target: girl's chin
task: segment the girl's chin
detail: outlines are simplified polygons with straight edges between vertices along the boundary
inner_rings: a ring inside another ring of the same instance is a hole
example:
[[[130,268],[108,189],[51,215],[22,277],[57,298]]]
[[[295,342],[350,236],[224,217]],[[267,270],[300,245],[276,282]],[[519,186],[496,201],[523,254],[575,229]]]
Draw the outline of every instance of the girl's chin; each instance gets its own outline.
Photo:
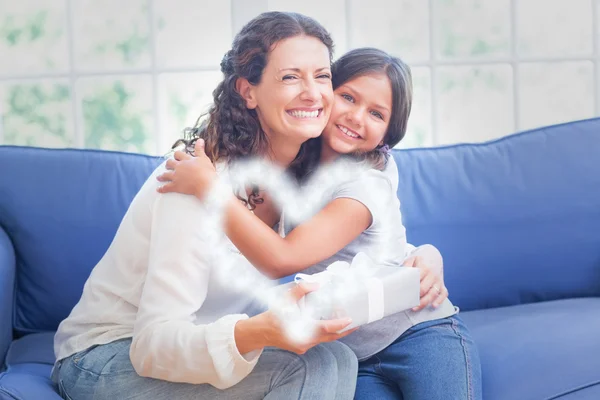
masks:
[[[334,141],[334,143],[331,143],[331,149],[335,152],[339,154],[349,154],[355,152],[357,149],[353,146],[347,143],[341,143],[338,141]]]

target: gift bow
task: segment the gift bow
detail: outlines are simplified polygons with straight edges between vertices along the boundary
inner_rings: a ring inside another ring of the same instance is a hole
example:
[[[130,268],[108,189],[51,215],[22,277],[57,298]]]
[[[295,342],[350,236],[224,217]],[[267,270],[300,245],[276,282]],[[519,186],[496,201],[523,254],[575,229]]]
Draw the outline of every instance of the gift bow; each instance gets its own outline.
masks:
[[[366,286],[368,298],[368,323],[381,319],[384,315],[384,286],[380,279],[373,276],[375,269],[375,263],[369,256],[364,253],[358,253],[353,259],[351,264],[344,261],[337,261],[329,265],[324,271],[310,275],[300,273],[295,276],[294,280],[297,284],[301,281],[309,283],[317,283],[321,286],[335,281],[343,284],[360,286]]]
[[[318,273],[312,274],[307,274],[299,273],[295,276],[294,280],[297,284],[301,281],[309,283],[318,283],[322,285],[329,283],[335,278],[346,278],[351,267],[349,263],[342,261],[336,261],[328,266],[324,271]]]

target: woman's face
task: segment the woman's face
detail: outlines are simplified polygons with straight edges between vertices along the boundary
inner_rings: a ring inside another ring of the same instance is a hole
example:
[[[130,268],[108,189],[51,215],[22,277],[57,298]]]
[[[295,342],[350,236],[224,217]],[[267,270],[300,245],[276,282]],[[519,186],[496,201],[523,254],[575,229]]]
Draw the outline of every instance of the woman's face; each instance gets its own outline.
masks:
[[[247,92],[241,94],[245,97],[247,106],[256,110],[262,127],[271,141],[289,140],[296,144],[300,144],[309,139],[320,135],[329,119],[333,100],[329,52],[327,47],[317,38],[306,36],[296,36],[276,43],[269,54],[268,61],[259,84],[247,86]]]
[[[392,108],[392,91],[389,79],[385,74],[372,74],[355,78],[339,86],[334,92],[334,104],[329,121],[322,135],[323,145],[340,154],[371,151],[382,143],[388,127]]]

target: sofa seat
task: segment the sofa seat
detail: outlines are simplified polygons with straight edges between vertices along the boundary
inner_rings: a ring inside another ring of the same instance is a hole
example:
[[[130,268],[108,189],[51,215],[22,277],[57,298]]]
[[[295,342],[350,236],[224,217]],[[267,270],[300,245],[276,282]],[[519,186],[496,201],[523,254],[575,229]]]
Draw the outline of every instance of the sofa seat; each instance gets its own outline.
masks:
[[[485,400],[502,400],[513,399],[526,400],[559,399],[563,400],[600,399],[600,297],[551,301],[459,313],[470,329],[480,351],[483,373],[483,396]]]
[[[600,298],[581,298],[537,303],[459,313],[470,329],[479,349],[484,373],[484,400],[504,400],[508,399],[533,400],[551,399],[570,400],[600,398],[600,311]],[[59,399],[49,378],[54,361],[53,350],[53,332],[28,335],[12,343],[7,358],[8,370],[0,376],[0,399]]]
[[[6,360],[7,370],[0,374],[0,400],[25,400],[29,399],[60,400],[60,396],[55,391],[54,386],[50,379],[51,370],[54,363],[53,342],[54,332],[33,333],[12,342],[8,352]]]

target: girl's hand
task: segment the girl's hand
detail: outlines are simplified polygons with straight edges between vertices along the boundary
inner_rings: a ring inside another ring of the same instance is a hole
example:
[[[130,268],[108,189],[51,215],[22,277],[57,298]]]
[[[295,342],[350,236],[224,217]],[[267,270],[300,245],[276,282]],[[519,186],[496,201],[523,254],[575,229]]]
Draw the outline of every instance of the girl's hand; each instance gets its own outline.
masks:
[[[204,152],[204,140],[198,139],[195,145],[195,157],[181,151],[175,151],[173,159],[169,159],[166,164],[167,171],[156,177],[159,182],[167,182],[156,190],[161,193],[168,193],[175,192],[185,194],[193,195],[201,199],[207,193],[216,177],[216,171],[214,166]]]
[[[301,332],[301,335],[307,339],[299,340],[290,337],[288,328],[283,321],[271,310],[257,316],[262,319],[264,328],[262,331],[264,342],[267,346],[272,346],[299,354],[303,354],[311,348],[320,343],[334,341],[344,337],[355,331],[358,327],[341,333],[337,333],[353,322],[348,318],[329,320],[315,320],[312,328],[312,332]],[[294,303],[296,303],[306,294],[316,289],[319,285],[302,283],[291,288],[288,293]],[[306,330],[310,328],[305,326]]]
[[[404,266],[411,267],[415,267],[420,269],[420,305],[412,309],[414,311],[418,311],[430,305],[436,308],[441,305],[444,300],[448,298],[448,291],[444,284],[444,282],[440,275],[432,271],[423,261],[419,256],[409,258],[404,262]]]

